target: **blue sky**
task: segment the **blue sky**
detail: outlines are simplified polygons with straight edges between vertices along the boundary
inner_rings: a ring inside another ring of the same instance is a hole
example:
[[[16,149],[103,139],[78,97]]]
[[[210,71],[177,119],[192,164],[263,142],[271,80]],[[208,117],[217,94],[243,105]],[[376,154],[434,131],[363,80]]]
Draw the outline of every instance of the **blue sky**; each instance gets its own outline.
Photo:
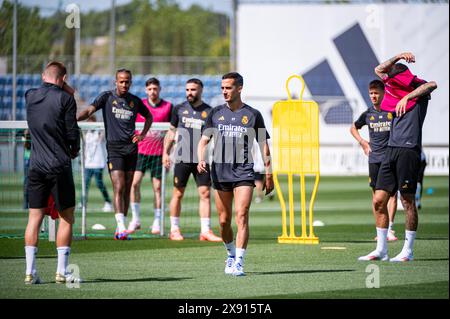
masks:
[[[75,3],[79,6],[82,12],[86,12],[90,10],[100,10],[108,8],[111,4],[111,0],[37,0],[18,0],[19,3],[29,6],[37,6],[40,8],[43,15],[50,15],[56,10],[60,2],[62,3],[62,7],[65,8],[68,4]],[[187,8],[194,3],[217,12],[231,14],[231,0],[176,0],[182,8]],[[116,0],[116,5],[128,3],[132,0]],[[0,4],[4,1],[0,0]]]

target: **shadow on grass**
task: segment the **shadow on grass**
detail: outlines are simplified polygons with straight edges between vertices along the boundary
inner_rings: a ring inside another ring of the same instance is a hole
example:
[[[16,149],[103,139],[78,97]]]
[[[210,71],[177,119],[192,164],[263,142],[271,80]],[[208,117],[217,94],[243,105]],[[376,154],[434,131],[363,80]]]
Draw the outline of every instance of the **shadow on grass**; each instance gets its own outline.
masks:
[[[447,261],[450,259],[448,258],[422,258],[424,259],[420,258],[415,258],[414,261]]]
[[[119,279],[103,278],[99,278],[91,280],[83,280],[83,283],[98,283],[129,282],[154,282],[152,281],[159,282],[164,282],[181,281],[193,279],[194,278],[186,277],[175,278],[173,277],[154,277],[152,278],[145,278],[123,279]]]
[[[0,256],[0,260],[25,260],[25,256]],[[56,254],[55,256],[36,256],[37,259],[57,259],[57,258]]]
[[[343,269],[341,270],[301,270],[281,271],[260,272],[247,272],[248,274],[263,275],[270,275],[297,274],[301,274],[322,273],[326,273],[347,272],[352,272],[356,270],[350,269]]]

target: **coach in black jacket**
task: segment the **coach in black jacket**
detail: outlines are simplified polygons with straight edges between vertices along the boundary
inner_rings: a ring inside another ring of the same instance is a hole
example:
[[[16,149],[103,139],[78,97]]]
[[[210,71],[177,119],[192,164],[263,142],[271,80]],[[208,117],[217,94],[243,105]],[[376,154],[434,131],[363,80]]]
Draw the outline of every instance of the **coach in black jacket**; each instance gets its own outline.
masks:
[[[77,280],[66,274],[72,236],[72,226],[74,222],[75,190],[72,173],[71,160],[77,156],[80,148],[80,131],[76,119],[76,104],[73,94],[73,90],[65,82],[67,74],[65,66],[58,62],[51,62],[46,67],[42,75],[43,83],[41,87],[29,90],[25,93],[27,112],[27,120],[32,142],[28,185],[29,199],[29,219],[25,234],[26,272],[25,283],[30,284],[41,283],[40,279],[36,272],[35,257],[37,250],[39,230],[48,206],[53,201],[60,218],[56,242],[58,254],[58,263],[55,281],[59,283],[73,282]]]

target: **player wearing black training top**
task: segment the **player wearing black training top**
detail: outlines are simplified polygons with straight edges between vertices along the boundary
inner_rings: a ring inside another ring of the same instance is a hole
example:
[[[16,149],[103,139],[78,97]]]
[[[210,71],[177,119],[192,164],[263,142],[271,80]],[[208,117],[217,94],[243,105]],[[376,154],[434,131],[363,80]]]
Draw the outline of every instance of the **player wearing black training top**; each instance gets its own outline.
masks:
[[[50,62],[46,67],[42,75],[43,83],[41,87],[29,90],[25,93],[27,112],[27,121],[32,140],[31,151],[28,188],[29,198],[29,218],[25,234],[26,272],[25,284],[36,284],[41,282],[36,271],[35,261],[37,250],[40,227],[51,195],[59,214],[60,219],[56,241],[58,256],[58,265],[55,279],[57,283],[74,282],[79,280],[66,273],[72,237],[72,226],[74,222],[75,194],[75,188],[72,174],[71,159],[77,157],[80,147],[80,132],[76,120],[76,103],[73,95],[73,90],[65,83],[67,70],[61,62]]]
[[[107,144],[108,160],[108,167],[113,186],[114,196],[115,217],[117,224],[117,229],[114,238],[122,240],[128,239],[128,233],[125,225],[130,199],[130,191],[137,160],[137,143],[143,139],[150,128],[152,121],[152,115],[145,106],[140,98],[130,93],[129,90],[132,83],[132,76],[130,71],[125,69],[121,69],[116,72],[116,89],[112,91],[107,91],[100,94],[89,107],[80,113],[78,117],[79,121],[87,119],[97,110],[102,109],[105,126]],[[135,134],[135,124],[137,113],[141,114],[146,120],[143,129],[140,134]]]
[[[388,260],[387,233],[388,220],[387,205],[388,197],[399,190],[403,207],[405,211],[405,242],[402,250],[395,258],[388,259],[392,262],[406,262],[414,260],[413,249],[418,223],[418,215],[415,203],[415,194],[420,164],[420,153],[422,138],[422,128],[427,110],[430,93],[438,87],[434,81],[427,82],[412,74],[407,66],[396,62],[403,59],[408,63],[415,63],[415,56],[409,52],[404,52],[382,63],[375,68],[375,72],[383,81],[386,87],[386,93],[381,105],[382,110],[395,110],[395,116],[393,120],[387,150],[379,171],[373,201],[373,211],[377,221],[377,233],[378,237],[376,249],[367,255],[359,257],[359,260]]]
[[[263,117],[259,111],[243,103],[241,99],[241,93],[243,86],[243,78],[239,73],[234,72],[223,75],[222,80],[222,91],[226,104],[214,108],[208,116],[198,147],[198,172],[203,173],[208,173],[207,165],[205,159],[205,149],[211,138],[214,137],[213,162],[211,168],[211,174],[213,185],[216,190],[215,197],[216,206],[219,216],[222,238],[228,253],[228,257],[226,261],[225,273],[240,276],[244,275],[243,266],[245,253],[249,237],[249,210],[252,200],[254,181],[253,159],[251,153],[253,143],[256,138],[259,144],[266,171],[266,178],[265,182],[266,194],[270,193],[274,188],[270,159],[270,151],[267,142],[269,136],[265,128]],[[234,198],[237,229],[236,246],[233,240],[233,231],[231,226],[232,214],[232,204]]]
[[[350,130],[351,134],[356,139],[366,155],[369,157],[369,184],[374,195],[379,168],[384,157],[385,152],[387,148],[393,115],[389,112],[383,111],[379,108],[384,96],[384,85],[382,81],[378,80],[372,80],[369,85],[369,95],[373,105],[363,112],[357,120],[353,124]],[[397,206],[397,198],[396,193],[389,199],[388,207],[389,217],[388,242],[398,240],[393,231],[393,227]],[[369,143],[360,136],[359,131],[364,125],[368,125],[369,135]]]
[[[199,79],[193,78],[186,81],[186,95],[187,101],[175,107],[172,112],[171,125],[164,142],[163,162],[166,168],[170,168],[170,154],[177,132],[178,136],[174,158],[175,162],[174,173],[174,184],[173,195],[170,204],[170,209],[171,231],[169,237],[172,240],[183,240],[184,238],[181,234],[179,226],[179,219],[181,211],[181,203],[189,177],[193,175],[197,185],[199,197],[199,213],[201,224],[200,240],[218,242],[223,240],[214,234],[211,229],[210,189],[211,183],[209,174],[199,174],[197,170],[197,147],[205,121],[212,108],[202,101],[203,84]]]

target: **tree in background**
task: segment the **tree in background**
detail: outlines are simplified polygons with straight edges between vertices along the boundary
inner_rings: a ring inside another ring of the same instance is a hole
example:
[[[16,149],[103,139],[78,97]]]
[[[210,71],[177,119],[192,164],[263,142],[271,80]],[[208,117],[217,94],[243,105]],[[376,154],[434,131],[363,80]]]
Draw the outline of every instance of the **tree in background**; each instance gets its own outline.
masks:
[[[17,52],[19,56],[32,55],[49,55],[53,43],[55,39],[51,32],[51,25],[47,19],[40,16],[40,12],[38,8],[31,8],[18,4],[17,7]],[[11,56],[13,49],[12,45],[13,39],[13,11],[14,7],[13,3],[4,0],[0,8],[0,56]],[[33,71],[41,71],[42,65],[38,64]]]

